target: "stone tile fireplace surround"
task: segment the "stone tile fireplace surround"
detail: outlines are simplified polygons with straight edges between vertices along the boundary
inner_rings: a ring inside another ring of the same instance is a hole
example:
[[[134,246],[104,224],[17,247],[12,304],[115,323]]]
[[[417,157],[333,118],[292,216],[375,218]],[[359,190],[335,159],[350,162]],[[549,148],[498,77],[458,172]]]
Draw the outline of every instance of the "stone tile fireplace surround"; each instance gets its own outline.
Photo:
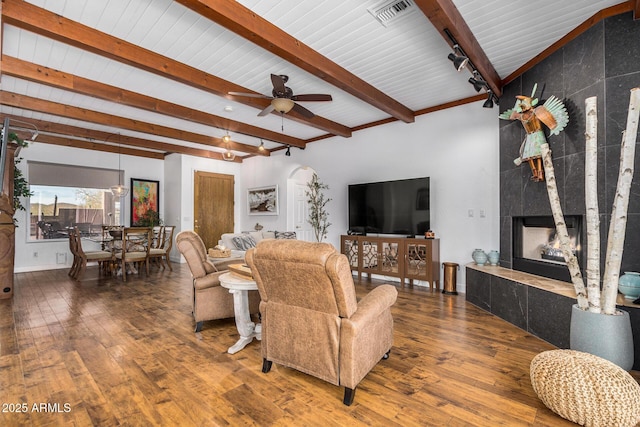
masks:
[[[536,82],[538,86],[537,97],[543,102],[552,94],[563,100],[571,117],[567,128],[558,135],[549,138],[560,197],[564,214],[583,217],[586,211],[584,200],[585,121],[584,100],[591,96],[598,96],[598,189],[601,220],[601,267],[604,272],[604,257],[611,210],[617,182],[621,138],[626,122],[630,88],[640,86],[640,20],[634,21],[631,13],[625,13],[601,21],[513,81],[506,85],[500,100],[500,113],[514,105],[516,95],[529,95]],[[541,289],[491,273],[467,267],[467,300],[561,348],[567,348],[571,306],[576,300],[556,292],[552,289]],[[515,217],[552,216],[545,184],[530,180],[531,173],[527,164],[516,166],[512,161],[519,156],[519,148],[525,134],[520,122],[500,120],[500,267],[513,268],[513,226]],[[629,206],[622,271],[640,271],[640,153],[640,149],[636,149],[635,171]],[[627,306],[623,308],[630,312],[635,345],[635,370],[640,369],[640,306]],[[587,242],[583,238],[582,249],[586,254]]]

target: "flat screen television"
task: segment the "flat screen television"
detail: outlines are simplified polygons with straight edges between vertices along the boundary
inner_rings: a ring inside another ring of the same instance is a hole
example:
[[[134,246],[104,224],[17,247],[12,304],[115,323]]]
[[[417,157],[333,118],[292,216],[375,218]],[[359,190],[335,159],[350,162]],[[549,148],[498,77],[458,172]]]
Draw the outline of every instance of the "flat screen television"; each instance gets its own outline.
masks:
[[[367,183],[349,185],[348,189],[349,207],[349,233],[354,234],[388,234],[408,236],[424,235],[430,228],[430,177],[419,178]]]

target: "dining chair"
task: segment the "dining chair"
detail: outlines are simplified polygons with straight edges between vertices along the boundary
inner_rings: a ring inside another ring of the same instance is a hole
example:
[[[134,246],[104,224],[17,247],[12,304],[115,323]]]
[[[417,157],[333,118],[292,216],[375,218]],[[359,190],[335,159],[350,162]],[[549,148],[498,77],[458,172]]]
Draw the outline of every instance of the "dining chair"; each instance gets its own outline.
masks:
[[[122,275],[122,279],[126,282],[127,268],[127,264],[145,264],[146,272],[149,276],[149,253],[153,239],[151,227],[124,227],[122,234],[122,248],[115,255],[116,260],[120,267]],[[139,274],[140,268],[137,269]]]
[[[170,253],[172,248],[173,242],[173,237],[175,226],[163,226],[161,232],[162,234],[157,237],[157,241],[159,242],[157,247],[152,247],[149,252],[149,256],[152,261],[155,260],[159,262],[163,269],[165,268],[165,261],[170,270],[173,271],[170,260]]]
[[[87,263],[95,261],[98,262],[100,272],[104,272],[109,271],[113,260],[113,252],[102,250],[85,252],[82,247],[81,234],[77,226],[68,230],[70,246],[74,259],[70,272],[70,276],[77,280],[80,280],[86,268]]]

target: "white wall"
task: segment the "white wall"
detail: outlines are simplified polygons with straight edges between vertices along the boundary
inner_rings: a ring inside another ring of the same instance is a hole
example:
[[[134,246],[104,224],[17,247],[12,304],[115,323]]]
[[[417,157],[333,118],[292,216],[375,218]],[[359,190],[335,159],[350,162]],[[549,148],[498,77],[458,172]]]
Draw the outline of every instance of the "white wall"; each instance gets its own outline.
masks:
[[[293,171],[302,166],[309,166],[317,172],[321,181],[330,186],[327,195],[334,200],[328,205],[330,227],[327,241],[339,248],[340,236],[348,230],[348,184],[429,176],[431,195],[431,228],[440,239],[441,261],[456,262],[461,268],[458,275],[459,292],[464,290],[464,265],[471,261],[471,253],[476,248],[499,250],[499,136],[497,110],[482,108],[482,103],[478,102],[417,117],[414,124],[397,122],[357,132],[349,139],[338,137],[308,144],[305,150],[291,147],[291,157],[285,157],[283,151],[272,154],[271,158],[253,158],[245,160],[242,170],[244,194],[247,188],[275,184],[279,186],[280,216],[247,216],[244,198],[239,199],[243,205],[241,217],[241,229],[252,229],[258,221],[268,230],[286,230],[287,180]]]
[[[262,224],[265,230],[287,230],[287,182],[299,167],[311,167],[330,188],[327,195],[334,200],[328,205],[330,226],[327,242],[339,247],[340,235],[347,232],[347,184],[428,176],[431,180],[431,226],[441,243],[441,261],[455,262],[462,266],[458,275],[459,290],[464,291],[464,264],[470,262],[472,249],[499,250],[499,129],[496,109],[484,109],[479,102],[417,117],[414,124],[396,122],[357,132],[350,138],[337,137],[309,144],[305,150],[291,147],[291,157],[284,156],[284,150],[274,153],[269,157],[252,157],[241,164],[173,154],[163,161],[125,156],[121,160],[127,186],[131,177],[160,180],[160,213],[166,225],[177,225],[176,231],[193,228],[193,175],[196,170],[235,175],[235,231],[252,230],[256,222]],[[16,215],[20,224],[16,232],[16,272],[65,267],[56,263],[56,253],[68,253],[68,265],[71,261],[67,242],[27,242],[26,233],[27,217],[23,211]],[[111,168],[117,168],[118,155],[36,143],[21,152],[23,169],[28,160]],[[279,186],[280,215],[276,216],[248,216],[246,202],[246,189],[275,184]],[[128,196],[124,204],[128,224],[129,200]],[[33,252],[38,252],[38,258],[33,258]]]
[[[72,260],[68,241],[28,241],[29,218],[26,211],[18,211],[15,216],[18,221],[16,232],[15,272],[20,272],[70,267]],[[112,169],[118,169],[118,154],[79,149],[73,149],[66,147],[40,143],[36,142],[18,153],[23,159],[20,165],[28,181],[28,173],[27,164],[29,160],[36,161]],[[119,164],[124,171],[124,184],[130,187],[130,177],[160,181],[160,212],[162,213],[165,205],[164,188],[164,160],[151,159],[122,155]],[[130,216],[130,194],[124,198],[124,206],[122,210],[126,219],[125,224],[129,224]],[[66,262],[58,265],[58,254],[66,253]],[[87,250],[95,249],[88,246]]]

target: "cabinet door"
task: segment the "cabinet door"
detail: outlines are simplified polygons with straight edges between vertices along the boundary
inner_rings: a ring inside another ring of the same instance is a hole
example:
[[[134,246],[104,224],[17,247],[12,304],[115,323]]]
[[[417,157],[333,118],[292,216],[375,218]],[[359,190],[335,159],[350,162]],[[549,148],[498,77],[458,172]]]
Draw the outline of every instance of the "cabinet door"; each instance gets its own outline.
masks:
[[[368,238],[364,235],[361,239],[361,273],[375,274],[380,272],[381,265],[380,260],[380,240],[377,238]]]
[[[359,249],[359,240],[357,236],[352,237],[350,236],[341,236],[341,252],[346,255],[352,270],[358,270]]]
[[[405,244],[405,257],[404,272],[406,277],[411,279],[431,281],[432,268],[431,241],[419,239],[408,239]]]
[[[380,273],[385,275],[396,276],[401,276],[403,269],[402,256],[403,252],[402,241],[399,239],[382,239],[379,244],[380,262]]]

